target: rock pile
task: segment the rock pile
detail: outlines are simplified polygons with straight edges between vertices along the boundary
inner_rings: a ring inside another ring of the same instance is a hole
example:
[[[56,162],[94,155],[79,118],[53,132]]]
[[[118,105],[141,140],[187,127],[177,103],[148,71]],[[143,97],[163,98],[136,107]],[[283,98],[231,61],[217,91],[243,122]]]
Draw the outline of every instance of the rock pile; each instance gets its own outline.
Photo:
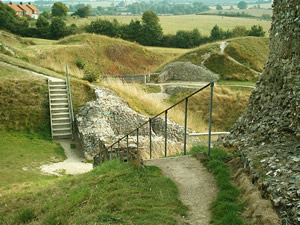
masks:
[[[176,62],[168,64],[164,67],[162,71],[159,75],[158,78],[158,82],[165,82],[171,80],[191,81],[210,82],[217,81],[218,79],[218,75],[213,73],[205,68],[200,66],[195,65],[190,62]]]
[[[79,112],[76,117],[76,123],[78,131],[79,139],[84,150],[85,158],[91,160],[99,151],[103,151],[112,144],[131,131],[135,132],[129,135],[129,144],[132,145],[132,144],[136,145],[136,132],[134,130],[149,119],[146,116],[139,114],[130,108],[126,102],[125,102],[109,89],[102,87],[95,87],[96,97],[96,101],[88,102]],[[164,118],[158,117],[153,119],[151,125],[151,132],[153,147],[153,157],[158,157],[161,155],[164,138],[165,123]],[[175,154],[181,145],[179,143],[183,141],[184,128],[181,126],[168,119],[168,141],[170,151],[173,150],[171,154]],[[139,147],[141,150],[141,156],[147,158],[148,154],[147,152],[149,144],[149,132],[150,134],[149,122],[139,129]],[[125,137],[121,143],[122,146],[126,141]]]
[[[270,36],[271,40],[270,47],[270,54],[261,77],[249,100],[248,106],[241,118],[234,125],[229,136],[225,138],[224,145],[235,146],[241,151],[245,164],[253,174],[253,183],[258,180],[262,182],[262,190],[265,197],[270,198],[281,219],[283,224],[298,224],[300,221],[300,170],[299,168],[300,156],[300,73],[300,9],[298,0],[283,1],[275,0],[273,4],[274,12]]]

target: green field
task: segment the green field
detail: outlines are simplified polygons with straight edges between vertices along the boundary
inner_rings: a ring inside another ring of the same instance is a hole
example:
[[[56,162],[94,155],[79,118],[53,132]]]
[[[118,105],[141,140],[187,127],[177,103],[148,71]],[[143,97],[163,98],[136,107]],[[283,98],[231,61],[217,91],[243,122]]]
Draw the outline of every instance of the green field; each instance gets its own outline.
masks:
[[[216,24],[225,30],[232,29],[236,26],[245,26],[248,30],[254,25],[260,24],[266,32],[270,29],[271,21],[262,21],[257,19],[251,18],[226,17],[206,15],[180,15],[178,16],[159,16],[161,25],[165,34],[175,34],[179,30],[191,30],[197,27],[202,35],[209,35],[211,30]],[[78,19],[74,20],[73,18],[68,19],[67,22],[69,24],[75,23],[76,25],[80,25],[89,24],[92,20],[96,20],[98,18],[112,20],[115,18],[122,23],[129,23],[133,19],[137,19],[141,20],[141,16],[102,16],[98,17],[91,17],[82,19]]]

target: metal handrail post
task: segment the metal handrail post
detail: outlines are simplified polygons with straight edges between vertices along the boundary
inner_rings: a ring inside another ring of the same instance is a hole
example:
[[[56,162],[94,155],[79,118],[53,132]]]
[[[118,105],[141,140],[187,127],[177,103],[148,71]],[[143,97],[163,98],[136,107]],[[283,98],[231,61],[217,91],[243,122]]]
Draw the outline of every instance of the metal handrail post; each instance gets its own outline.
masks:
[[[208,143],[208,156],[210,156],[211,142],[211,129],[212,119],[212,115],[213,99],[213,94],[214,82],[211,82],[211,87],[210,100],[209,115],[209,128]]]
[[[139,155],[139,128],[137,128],[137,155]]]
[[[127,148],[127,163],[129,160],[129,148],[128,135],[126,136]]]
[[[111,146],[110,149],[110,160],[112,160],[112,147],[114,146]]]
[[[168,111],[166,109],[165,114],[165,157],[167,157],[167,115]]]
[[[68,67],[66,63],[66,73],[68,89],[69,99],[70,103],[69,101],[69,108],[71,112],[71,120],[72,136],[72,140],[74,140],[74,115],[72,101],[71,90],[70,85],[70,81],[68,71]]]
[[[118,150],[119,158],[121,161],[120,148],[120,141],[118,141]]]
[[[149,119],[149,141],[150,155],[150,160],[152,157],[152,144],[151,129],[151,119]]]
[[[184,155],[186,155],[186,144],[187,128],[187,119],[188,103],[188,98],[186,98],[185,101],[185,116],[184,131]]]

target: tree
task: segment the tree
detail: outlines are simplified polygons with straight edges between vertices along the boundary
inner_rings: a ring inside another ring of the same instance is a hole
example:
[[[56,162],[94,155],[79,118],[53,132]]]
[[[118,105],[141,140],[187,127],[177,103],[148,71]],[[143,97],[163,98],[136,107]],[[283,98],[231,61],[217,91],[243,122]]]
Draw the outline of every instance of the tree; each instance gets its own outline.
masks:
[[[88,6],[83,6],[85,7],[82,7],[76,10],[76,12],[72,15],[77,15],[82,18],[85,18],[89,16],[90,14],[90,10]]]
[[[216,10],[223,10],[223,7],[222,6],[218,4],[217,6],[216,4]]]
[[[100,34],[105,35],[112,37],[115,37],[119,35],[119,25],[117,21],[115,20],[113,23],[107,20],[98,19],[96,20],[91,22],[89,26],[86,27],[86,31],[92,33]]]
[[[60,2],[55,2],[52,7],[52,11],[51,13],[53,17],[63,17],[67,16],[67,12],[69,11],[68,7],[64,4]]]
[[[138,20],[131,20],[129,24],[122,27],[122,38],[123,38],[130,41],[135,41],[139,43],[141,43],[141,40],[143,36],[142,25],[140,21]]]
[[[58,17],[54,17],[52,20],[50,27],[50,34],[53,39],[58,39],[65,36],[68,32],[67,33],[67,28],[65,23],[62,18]]]
[[[45,17],[46,19],[50,19],[50,15],[51,16],[49,11],[45,10],[46,11],[43,11],[40,15]]]
[[[36,22],[37,32],[39,37],[45,38],[49,37],[50,28],[50,24],[48,20],[43,16],[39,16],[39,17]]]
[[[0,3],[0,29],[8,30],[9,31],[16,34],[22,35],[26,35],[29,25],[27,18],[22,18],[18,17],[13,9],[6,5],[1,2]]]
[[[252,29],[250,30],[248,35],[251,36],[255,36],[262,37],[266,34],[265,33],[262,26],[260,25],[254,25],[250,28]]]
[[[236,26],[232,31],[232,36],[235,37],[247,36],[248,35],[248,31],[245,26]]]
[[[143,14],[142,18],[143,34],[142,43],[140,44],[153,46],[158,45],[159,45],[161,40],[163,36],[163,33],[162,28],[159,23],[159,19],[157,15],[157,14],[152,11],[145,11]]]
[[[215,25],[211,31],[211,36],[210,36],[212,40],[219,40],[223,39],[224,35],[224,32],[219,26]]]
[[[239,9],[247,9],[248,6],[246,2],[244,1],[240,1],[237,6]]]

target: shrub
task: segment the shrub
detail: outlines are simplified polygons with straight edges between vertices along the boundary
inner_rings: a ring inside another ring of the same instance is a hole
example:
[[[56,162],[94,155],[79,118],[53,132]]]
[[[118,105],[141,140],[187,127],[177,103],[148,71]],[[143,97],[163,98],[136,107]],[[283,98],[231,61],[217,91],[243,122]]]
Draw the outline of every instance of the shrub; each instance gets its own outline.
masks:
[[[76,66],[80,69],[84,69],[85,65],[86,64],[80,56],[78,56],[76,60]]]
[[[84,70],[84,74],[83,79],[88,81],[91,82],[95,82],[95,81],[99,80],[100,76],[100,71],[99,71],[93,67],[94,66],[87,64],[89,65],[85,65]]]

